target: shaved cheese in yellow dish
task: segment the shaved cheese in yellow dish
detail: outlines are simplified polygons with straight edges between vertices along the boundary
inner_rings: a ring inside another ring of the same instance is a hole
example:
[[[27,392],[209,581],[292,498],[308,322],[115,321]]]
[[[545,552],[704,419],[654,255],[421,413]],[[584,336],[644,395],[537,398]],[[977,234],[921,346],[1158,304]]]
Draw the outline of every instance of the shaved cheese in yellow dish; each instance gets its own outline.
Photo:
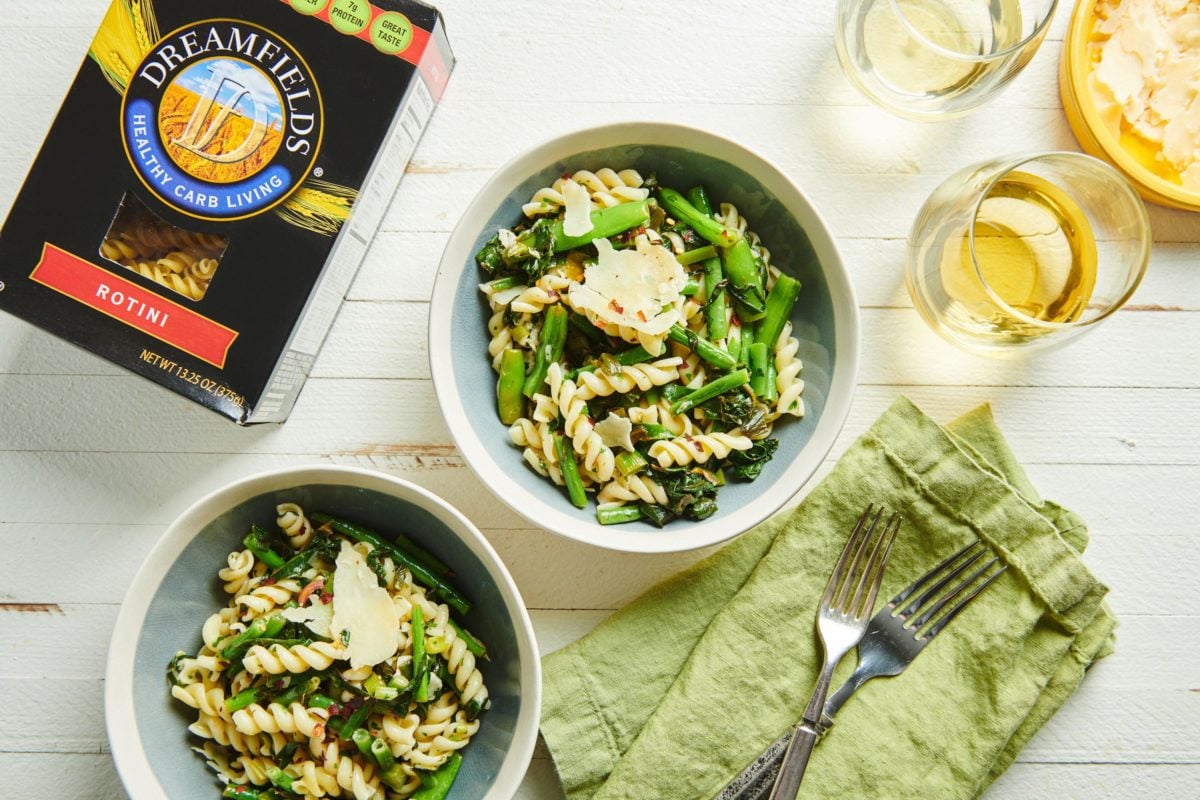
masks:
[[[379,585],[377,576],[364,559],[347,541],[343,540],[336,562],[333,603],[332,634],[335,641],[346,639],[346,653],[352,668],[375,665],[393,656],[398,651],[400,640],[400,616],[395,604],[386,589]]]

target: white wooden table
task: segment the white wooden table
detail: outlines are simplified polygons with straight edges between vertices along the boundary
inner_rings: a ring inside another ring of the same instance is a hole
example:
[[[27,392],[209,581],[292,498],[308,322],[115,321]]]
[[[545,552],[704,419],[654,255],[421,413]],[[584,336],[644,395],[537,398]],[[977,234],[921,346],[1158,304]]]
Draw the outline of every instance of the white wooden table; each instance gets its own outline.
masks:
[[[316,462],[367,465],[398,474],[444,495],[480,525],[510,567],[531,610],[543,651],[564,646],[659,579],[694,561],[700,554],[654,557],[612,554],[556,538],[501,510],[457,455],[435,405],[424,338],[428,296],[439,255],[462,209],[495,168],[534,141],[587,125],[637,118],[685,122],[735,138],[777,162],[805,189],[833,227],[861,301],[864,338],[859,390],[834,458],[901,392],[943,421],[987,400],[1043,493],[1085,514],[1093,531],[1088,563],[1112,588],[1111,601],[1122,620],[1118,653],[1097,666],[1077,695],[1037,737],[987,797],[1180,798],[1200,796],[1200,617],[1194,599],[1200,567],[1196,506],[1200,474],[1200,216],[1151,207],[1155,244],[1149,275],[1129,307],[1084,340],[1028,363],[997,363],[962,355],[933,336],[914,313],[902,285],[904,237],[921,200],[947,174],[971,161],[1006,152],[1077,148],[1061,112],[1055,71],[1069,8],[1061,8],[1048,39],[1027,71],[993,104],[962,120],[934,125],[900,122],[870,107],[841,76],[832,50],[833,0],[686,2],[561,0],[442,0],[459,66],[291,418],[285,425],[242,429],[7,316],[0,315],[0,790],[5,797],[112,799],[125,797],[111,762],[103,726],[102,683],[107,644],[120,601],[138,565],[169,521],[202,493],[256,470]],[[6,213],[104,12],[105,0],[4,1],[0,24],[0,207]],[[520,798],[549,800],[563,796],[544,750],[531,767]]]

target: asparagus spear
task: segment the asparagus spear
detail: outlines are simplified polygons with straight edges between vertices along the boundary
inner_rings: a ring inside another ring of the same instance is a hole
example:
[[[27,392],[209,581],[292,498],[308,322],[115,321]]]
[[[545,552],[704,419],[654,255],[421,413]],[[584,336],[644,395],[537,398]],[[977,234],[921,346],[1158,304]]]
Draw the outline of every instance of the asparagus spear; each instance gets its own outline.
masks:
[[[293,787],[295,779],[290,775],[285,772],[279,767],[274,764],[266,768],[266,775],[273,785],[285,791],[295,793]]]
[[[582,480],[579,472],[574,450],[571,442],[559,434],[555,434],[554,441],[559,460],[559,465],[568,494],[572,504],[579,508],[587,507],[587,498]]]
[[[773,353],[768,353],[766,368],[766,384],[765,391],[760,398],[763,402],[769,405],[773,405],[778,399],[777,373]]]
[[[704,402],[748,383],[750,379],[749,373],[744,369],[740,369],[722,376],[708,383],[683,397],[672,404],[672,413],[677,415],[689,410]]]
[[[668,332],[668,338],[689,348],[707,362],[720,369],[730,369],[735,366],[736,360],[726,351],[695,333],[686,329],[679,325],[673,325]]]
[[[801,285],[797,280],[785,274],[780,274],[767,299],[765,316],[759,324],[755,336],[756,340],[773,349],[776,345],[783,328],[789,317],[798,297]]]
[[[380,767],[380,779],[386,786],[400,792],[407,783],[407,777],[395,760],[387,744],[383,739],[375,738],[370,742],[370,752]]]
[[[591,212],[592,229],[582,236],[567,236],[563,230],[563,220],[555,220],[552,227],[554,253],[560,253],[590,244],[595,239],[608,238],[645,224],[650,217],[648,200],[639,202],[625,203]]]
[[[285,563],[285,559],[273,550],[266,541],[268,536],[267,532],[257,525],[253,523],[251,530],[243,540],[244,545],[257,559],[265,564],[271,569],[277,569]]]
[[[757,398],[763,398],[766,392],[768,351],[767,346],[761,342],[756,342],[751,345],[748,359],[750,370],[750,388]]]
[[[729,281],[729,290],[738,302],[740,319],[747,321],[756,321],[765,315],[765,296],[753,254],[747,241],[743,239],[736,244],[723,250],[724,272]]]
[[[696,209],[702,213],[710,216],[713,214],[713,210],[710,199],[705,188],[702,185],[694,187],[688,191],[688,200]]]
[[[705,261],[714,258],[718,255],[716,247],[712,245],[686,251],[677,255],[676,259],[682,266],[687,266],[697,262]]]
[[[735,229],[723,225],[697,209],[677,191],[662,186],[659,191],[659,197],[664,207],[673,217],[695,229],[700,236],[715,245],[727,248],[742,240],[741,234]]]
[[[234,636],[225,639],[217,644],[222,658],[228,660],[234,660],[240,658],[256,640],[275,637],[286,626],[286,621],[281,615],[272,615],[268,617],[258,617],[249,624],[245,630]]]
[[[504,351],[501,356],[499,376],[497,384],[497,400],[499,417],[503,424],[510,425],[524,415],[524,398],[522,392],[525,380],[525,358],[521,351],[510,348]]]
[[[425,703],[428,699],[428,675],[429,671],[425,646],[425,630],[422,607],[418,604],[413,606],[410,620],[412,640],[412,670],[413,680],[416,684],[414,691],[414,700]]]
[[[621,475],[626,476],[640,472],[648,467],[648,462],[644,456],[638,451],[626,451],[617,455],[615,460],[617,469]]]
[[[636,345],[614,355],[616,362],[622,366],[631,366],[649,361],[655,358],[640,345]],[[580,373],[596,371],[598,367],[592,363],[580,367],[570,372],[569,377],[573,380],[577,378]]]
[[[725,338],[727,334],[727,309],[722,282],[725,278],[717,251],[713,248],[711,254],[705,255],[703,262],[704,271],[706,304],[705,308],[707,328],[710,339],[717,340]],[[697,186],[688,191],[688,197],[693,206],[703,214],[712,216],[713,210],[704,186]]]
[[[468,650],[473,653],[476,657],[486,657],[488,652],[485,644],[460,625],[456,620],[451,617],[449,623],[466,645]]]
[[[601,508],[597,510],[597,521],[602,525],[606,525],[621,524],[638,520],[642,518],[642,514],[638,506],[626,505],[608,508]]]
[[[566,338],[568,312],[563,306],[555,304],[546,309],[541,335],[533,369],[526,378],[522,391],[526,397],[531,397],[540,390],[545,381],[550,364],[561,360]]]
[[[335,530],[357,541],[363,541],[391,555],[393,559],[409,569],[413,576],[427,587],[436,591],[448,605],[461,613],[467,613],[471,607],[470,602],[442,577],[432,571],[423,560],[419,561],[411,552],[367,529],[345,521],[336,519],[320,512],[314,512],[309,515],[311,519],[321,525],[328,524]],[[433,557],[426,553],[427,558]],[[410,543],[410,547],[416,546]]]

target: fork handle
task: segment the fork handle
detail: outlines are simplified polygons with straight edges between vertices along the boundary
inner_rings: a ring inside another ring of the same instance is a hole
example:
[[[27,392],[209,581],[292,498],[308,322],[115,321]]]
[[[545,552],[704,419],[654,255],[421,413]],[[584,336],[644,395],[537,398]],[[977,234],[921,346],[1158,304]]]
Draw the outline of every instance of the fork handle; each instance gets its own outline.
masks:
[[[778,775],[769,796],[769,800],[792,800],[796,798],[813,749],[818,738],[818,732],[813,724],[803,721],[795,728],[782,762]]]

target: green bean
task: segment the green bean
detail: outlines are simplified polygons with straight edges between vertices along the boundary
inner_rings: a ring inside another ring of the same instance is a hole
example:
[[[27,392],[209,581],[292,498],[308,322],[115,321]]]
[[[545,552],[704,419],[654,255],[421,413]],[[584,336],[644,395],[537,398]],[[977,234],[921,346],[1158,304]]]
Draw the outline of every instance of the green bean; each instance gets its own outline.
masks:
[[[374,739],[369,732],[364,728],[360,727],[353,731],[351,738],[353,742],[361,754],[365,756],[371,755],[371,746]]]

